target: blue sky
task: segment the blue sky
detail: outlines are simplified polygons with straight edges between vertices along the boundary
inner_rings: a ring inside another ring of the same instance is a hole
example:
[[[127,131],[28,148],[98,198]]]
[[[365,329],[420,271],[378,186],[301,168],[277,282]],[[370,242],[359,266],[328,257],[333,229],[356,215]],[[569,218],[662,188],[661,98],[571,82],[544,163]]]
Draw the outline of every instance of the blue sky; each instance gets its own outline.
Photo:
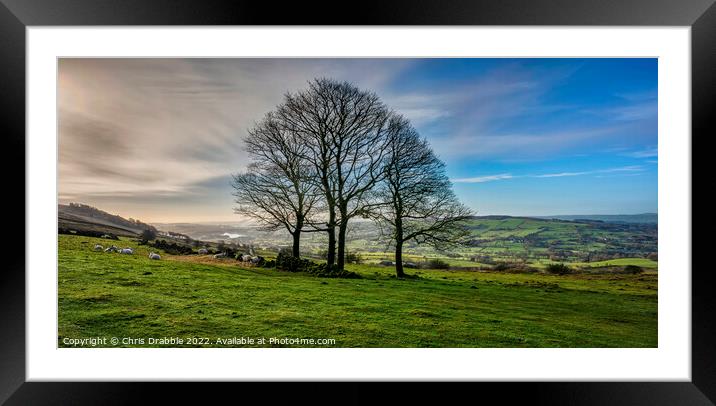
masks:
[[[61,59],[59,72],[60,202],[79,201],[127,216],[155,222],[203,221],[235,221],[229,184],[230,174],[241,170],[248,161],[241,143],[248,127],[279,103],[285,91],[297,91],[317,76],[349,81],[376,92],[389,106],[406,115],[444,161],[458,197],[479,214],[536,215],[581,214],[631,214],[657,211],[657,59],[390,59]]]
[[[441,95],[435,109],[443,109],[442,113],[431,112],[434,118],[414,119],[418,128],[445,160],[457,194],[478,212],[486,214],[542,215],[561,214],[625,214],[657,211],[657,61],[653,59],[555,59],[508,60],[462,59],[458,60],[426,60],[416,65],[389,86],[392,91]]]

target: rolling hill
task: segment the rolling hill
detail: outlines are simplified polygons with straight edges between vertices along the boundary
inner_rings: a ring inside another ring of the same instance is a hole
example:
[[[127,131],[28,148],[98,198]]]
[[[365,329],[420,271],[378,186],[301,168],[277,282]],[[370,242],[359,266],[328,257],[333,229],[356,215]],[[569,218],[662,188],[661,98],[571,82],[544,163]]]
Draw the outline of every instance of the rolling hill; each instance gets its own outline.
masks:
[[[473,264],[493,265],[502,262],[523,262],[537,265],[555,261],[560,262],[588,263],[625,258],[656,258],[658,250],[658,227],[655,223],[623,220],[628,216],[610,216],[614,221],[587,219],[570,220],[547,218],[500,216],[475,216],[468,221],[471,237],[468,244],[445,251],[439,251],[430,246],[408,243],[404,246],[406,255],[414,259],[445,258],[463,267]],[[184,245],[191,240],[253,246],[273,253],[291,244],[290,236],[283,231],[267,232],[245,222],[200,224],[176,223],[153,225],[111,214],[85,204],[58,205],[58,221],[61,234],[81,234],[93,236],[109,235],[135,237],[148,228],[164,239],[170,239]],[[370,261],[391,260],[392,254],[389,242],[381,234],[379,227],[369,221],[355,221],[349,225],[347,249]],[[308,233],[302,238],[301,251],[310,256],[321,259],[326,246],[325,233]]]
[[[541,216],[537,218],[566,220],[573,221],[583,220],[598,221],[616,223],[639,223],[658,224],[658,213],[642,213],[644,214],[622,215],[565,215],[545,216]]]
[[[90,233],[94,234],[98,233],[122,236],[134,236],[139,235],[142,231],[147,230],[157,231],[155,227],[137,220],[131,219],[126,219],[118,215],[114,215],[88,205],[76,203],[71,203],[67,205],[58,204],[58,228],[62,230],[74,231],[81,233]]]
[[[408,254],[423,257],[445,256],[483,263],[518,260],[533,261],[550,260],[587,262],[628,257],[644,258],[658,251],[658,228],[656,224],[647,223],[609,222],[594,220],[571,220],[502,216],[475,216],[468,222],[473,236],[469,245],[445,252],[438,252],[430,246],[408,243],[405,248]],[[222,241],[226,243],[247,244],[272,250],[289,246],[291,242],[290,236],[283,231],[267,232],[245,223],[225,224],[171,224],[161,224],[162,229],[177,231],[188,235],[197,240]],[[372,257],[389,259],[390,248],[376,225],[368,221],[357,221],[350,224],[348,248],[351,252],[363,253],[367,257]],[[302,252],[319,256],[325,248],[325,233],[309,233],[302,237]]]

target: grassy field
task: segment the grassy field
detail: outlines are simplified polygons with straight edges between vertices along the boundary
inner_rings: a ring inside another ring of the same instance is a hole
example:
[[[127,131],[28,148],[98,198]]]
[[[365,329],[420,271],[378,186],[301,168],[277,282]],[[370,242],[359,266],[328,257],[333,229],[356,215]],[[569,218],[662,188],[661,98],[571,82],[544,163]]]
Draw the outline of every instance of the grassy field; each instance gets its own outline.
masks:
[[[392,268],[373,265],[348,265],[348,269],[360,274],[362,279],[329,279],[258,268],[241,268],[234,260],[217,260],[209,256],[173,256],[162,253],[162,261],[147,259],[148,248],[126,239],[113,243],[123,247],[136,247],[135,255],[110,254],[91,250],[96,242],[108,246],[112,241],[80,236],[59,235],[58,284],[59,310],[58,346],[66,348],[69,339],[96,337],[141,338],[160,337],[200,338],[208,341],[189,343],[185,346],[232,346],[216,342],[218,338],[245,337],[334,339],[333,347],[657,347],[657,273],[650,270],[640,275],[599,275],[583,274],[559,276],[538,273],[524,274],[466,271],[407,270],[417,278],[401,280],[392,277]],[[163,346],[144,342],[117,346],[142,347]],[[252,346],[293,346],[267,343]]]

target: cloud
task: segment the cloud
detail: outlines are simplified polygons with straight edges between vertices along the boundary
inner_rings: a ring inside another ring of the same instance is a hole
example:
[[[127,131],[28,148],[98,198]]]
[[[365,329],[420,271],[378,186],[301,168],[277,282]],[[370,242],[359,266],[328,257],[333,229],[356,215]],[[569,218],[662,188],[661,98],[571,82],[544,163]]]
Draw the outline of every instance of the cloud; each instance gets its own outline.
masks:
[[[452,182],[457,183],[481,183],[502,180],[511,179],[515,177],[508,173],[503,174],[491,175],[475,177],[465,178],[451,179]]]
[[[457,183],[480,183],[525,177],[536,178],[548,178],[567,177],[589,175],[596,174],[619,173],[627,173],[633,177],[635,173],[645,171],[642,166],[635,165],[631,166],[625,166],[586,171],[572,172],[563,172],[543,174],[533,175],[514,175],[507,173],[466,178],[451,179],[452,182]]]
[[[504,161],[513,161],[542,159],[578,146],[587,146],[606,139],[619,139],[622,134],[630,131],[631,126],[623,124],[612,125],[594,128],[528,133],[509,133],[497,135],[482,132],[451,135],[435,140],[430,141],[439,156],[449,159],[470,157],[468,158],[496,159]]]
[[[647,148],[642,150],[630,152],[631,153],[627,153],[624,155],[629,156],[635,158],[650,158],[657,157],[658,155],[658,148],[654,147],[650,147],[652,148]]]
[[[636,121],[656,117],[658,113],[658,106],[656,100],[648,102],[630,105],[608,110],[607,113],[613,115],[613,119],[621,121]]]
[[[226,179],[229,175],[245,168],[248,158],[243,148],[243,139],[248,128],[279,103],[286,91],[304,88],[309,80],[323,76],[352,81],[364,88],[381,88],[414,61],[401,59],[380,60],[310,59],[70,59],[59,60],[58,110],[59,114],[59,196],[62,201],[121,198],[148,201],[168,199],[188,200],[200,192],[200,187],[217,179]]]
[[[634,165],[632,166],[626,166],[610,168],[596,170],[576,172],[565,172],[545,174],[535,175],[531,175],[531,177],[540,178],[566,177],[575,176],[579,176],[595,174],[630,172],[628,173],[640,172],[644,170],[643,166]]]
[[[587,174],[590,172],[563,172],[559,173],[547,174],[539,175],[535,175],[532,177],[543,178],[559,177],[578,176]]]

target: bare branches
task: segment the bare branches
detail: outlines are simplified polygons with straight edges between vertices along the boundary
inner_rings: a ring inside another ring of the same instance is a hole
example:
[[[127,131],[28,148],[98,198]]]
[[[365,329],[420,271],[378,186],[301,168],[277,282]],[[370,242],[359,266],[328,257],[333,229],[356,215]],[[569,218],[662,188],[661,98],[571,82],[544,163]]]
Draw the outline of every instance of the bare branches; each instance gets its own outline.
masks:
[[[236,205],[235,212],[257,220],[264,228],[272,230],[284,227],[294,238],[293,256],[299,257],[300,234],[309,216],[316,211],[319,195],[312,182],[313,176],[312,167],[303,158],[306,152],[305,145],[300,142],[297,133],[286,126],[272,113],[268,113],[263,120],[250,129],[245,140],[245,147],[252,160],[245,173],[235,175],[232,183]]]
[[[294,236],[294,252],[297,252],[298,237],[301,232],[328,232],[328,265],[343,269],[348,223],[355,216],[370,217],[379,221],[381,228],[389,231],[396,247],[396,260],[401,275],[400,251],[404,242],[411,240],[443,247],[458,242],[464,229],[462,224],[472,213],[455,198],[445,171],[445,165],[435,156],[426,140],[420,137],[408,120],[387,108],[375,93],[360,89],[349,83],[326,79],[317,79],[309,82],[307,90],[285,94],[283,102],[267,115],[249,131],[245,143],[252,160],[246,172],[233,178],[237,206],[236,211],[258,220],[265,227],[271,229],[284,228]]]
[[[404,242],[413,240],[419,243],[427,243],[440,248],[460,243],[467,233],[464,223],[473,213],[459,202],[452,191],[450,182],[445,173],[445,164],[436,157],[426,140],[420,137],[408,120],[400,116],[396,116],[391,119],[388,134],[387,152],[384,163],[384,180],[380,185],[376,193],[378,203],[371,215],[386,227],[389,231],[396,248],[396,273],[402,277],[402,246]]]
[[[333,264],[333,252],[337,250],[337,263],[339,270],[344,266],[345,240],[348,220],[362,212],[370,191],[381,178],[383,157],[385,150],[387,124],[391,114],[376,94],[359,89],[350,83],[324,79],[317,79],[309,83],[308,89],[294,94],[286,94],[284,103],[278,107],[275,115],[286,130],[295,134],[303,149],[299,153],[304,160],[312,166],[314,187],[321,191],[326,215],[325,229],[329,234],[328,263]],[[335,238],[336,227],[338,232],[337,248]]]

